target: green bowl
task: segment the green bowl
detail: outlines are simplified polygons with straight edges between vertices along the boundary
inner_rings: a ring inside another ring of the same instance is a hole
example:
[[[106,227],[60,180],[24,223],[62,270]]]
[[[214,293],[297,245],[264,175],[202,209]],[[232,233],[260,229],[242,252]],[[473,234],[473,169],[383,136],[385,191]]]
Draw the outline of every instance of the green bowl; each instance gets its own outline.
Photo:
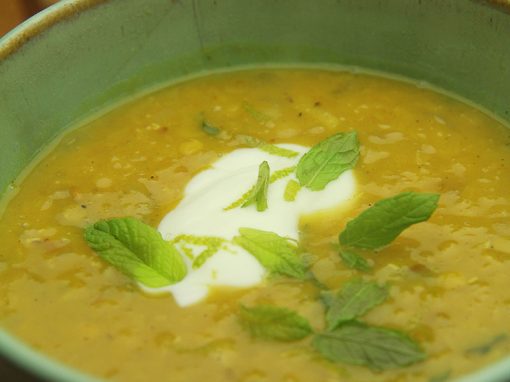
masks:
[[[122,101],[176,80],[206,72],[243,66],[331,64],[358,67],[405,77],[444,89],[480,106],[508,123],[510,119],[510,7],[509,1],[436,0],[182,0],[65,0],[29,20],[0,40],[0,192],[6,190],[41,148],[63,130],[101,110],[110,108]],[[56,381],[89,381],[93,379],[45,357],[5,332],[0,331],[0,353],[16,364],[40,377]],[[461,380],[467,382],[504,381],[510,379],[510,357]]]

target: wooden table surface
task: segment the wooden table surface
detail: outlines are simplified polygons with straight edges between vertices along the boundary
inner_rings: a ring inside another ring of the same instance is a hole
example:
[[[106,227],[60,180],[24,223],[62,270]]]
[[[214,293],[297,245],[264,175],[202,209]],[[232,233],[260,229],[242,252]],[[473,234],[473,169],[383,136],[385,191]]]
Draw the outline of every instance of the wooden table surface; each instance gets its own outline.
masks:
[[[3,35],[13,28],[18,24],[24,20],[28,15],[27,9],[26,9],[24,4],[20,1],[8,1],[0,1],[0,36]]]
[[[5,34],[17,25],[32,15],[44,8],[57,2],[57,0],[0,0],[0,36]]]

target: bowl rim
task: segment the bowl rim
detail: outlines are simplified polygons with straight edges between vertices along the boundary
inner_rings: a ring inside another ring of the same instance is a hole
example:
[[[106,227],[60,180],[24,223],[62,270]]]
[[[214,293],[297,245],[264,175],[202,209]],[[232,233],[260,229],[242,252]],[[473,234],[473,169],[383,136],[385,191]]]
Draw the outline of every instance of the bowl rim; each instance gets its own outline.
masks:
[[[56,3],[49,6],[22,22],[2,36],[0,36],[0,61],[15,53],[29,41],[41,34],[56,24],[66,19],[76,16],[83,11],[87,10],[100,4],[108,2],[110,0],[61,0]]]
[[[0,355],[35,378],[60,382],[97,382],[101,380],[76,369],[46,355],[32,347],[21,339],[11,334],[0,326]],[[0,62],[17,53],[25,44],[63,20],[80,15],[79,13],[97,5],[107,2],[109,0],[60,0],[60,1],[44,9],[21,23],[0,38]]]
[[[0,326],[0,355],[29,373],[36,378],[41,378],[59,382],[99,382],[103,380],[85,373],[58,360],[44,354],[31,346],[20,338],[10,333]],[[0,62],[17,53],[27,43],[57,24],[69,18],[76,17],[81,13],[93,7],[109,2],[111,0],[60,0],[60,1],[44,9],[23,22],[8,32],[0,38]],[[458,382],[472,382],[503,381],[510,376],[510,354],[508,356],[468,374],[454,380]],[[510,16],[510,3],[500,0],[472,0],[483,3],[487,6],[499,8]]]

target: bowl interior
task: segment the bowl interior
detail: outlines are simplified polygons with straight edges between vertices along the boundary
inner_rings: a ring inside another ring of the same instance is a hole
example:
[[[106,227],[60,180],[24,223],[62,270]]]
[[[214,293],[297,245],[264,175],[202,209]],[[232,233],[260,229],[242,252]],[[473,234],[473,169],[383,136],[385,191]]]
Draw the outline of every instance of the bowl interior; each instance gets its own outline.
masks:
[[[228,0],[65,0],[31,19],[0,40],[0,192],[8,187],[43,146],[64,129],[126,99],[183,78],[214,70],[227,70],[234,67],[269,65],[319,65],[328,64],[358,67],[404,77],[445,89],[482,107],[505,121],[510,120],[510,51],[506,37],[510,35],[510,8],[491,2],[468,0],[390,1],[324,0],[268,0],[250,1]],[[5,333],[0,333],[0,351],[16,362],[42,376],[55,380],[88,380],[85,376],[47,360]],[[468,381],[503,381],[510,372],[510,359],[464,379]]]

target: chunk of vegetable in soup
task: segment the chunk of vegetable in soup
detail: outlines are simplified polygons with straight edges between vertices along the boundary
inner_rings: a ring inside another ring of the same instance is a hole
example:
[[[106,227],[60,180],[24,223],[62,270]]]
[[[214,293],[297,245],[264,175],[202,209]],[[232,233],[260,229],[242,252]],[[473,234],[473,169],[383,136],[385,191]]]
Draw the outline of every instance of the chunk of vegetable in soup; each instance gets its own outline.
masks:
[[[464,375],[498,360],[510,352],[510,290],[507,279],[510,269],[510,180],[507,167],[510,160],[510,131],[489,116],[468,105],[430,90],[384,78],[341,71],[284,69],[244,71],[207,76],[172,86],[136,100],[62,136],[52,149],[45,152],[6,196],[0,220],[0,320],[2,326],[49,356],[98,377],[121,381],[410,381],[443,381]]]

